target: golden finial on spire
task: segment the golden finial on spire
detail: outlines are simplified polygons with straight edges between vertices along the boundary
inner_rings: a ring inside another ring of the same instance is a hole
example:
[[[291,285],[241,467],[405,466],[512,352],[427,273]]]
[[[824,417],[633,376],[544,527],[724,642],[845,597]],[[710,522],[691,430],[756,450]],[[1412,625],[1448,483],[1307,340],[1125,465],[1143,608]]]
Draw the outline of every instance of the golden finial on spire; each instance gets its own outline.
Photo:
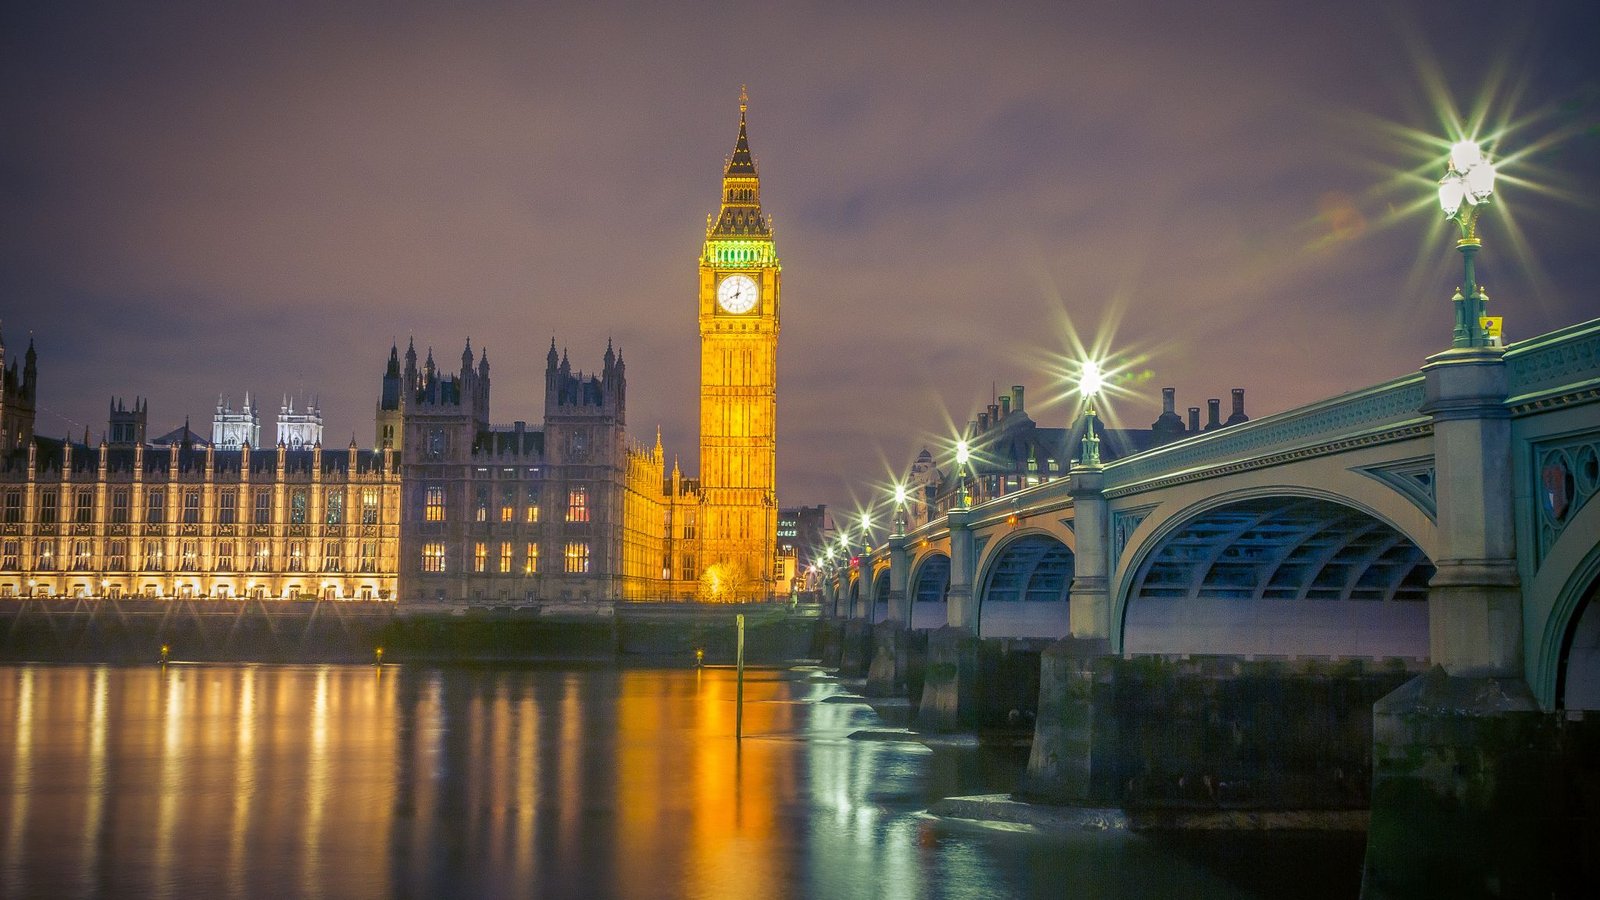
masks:
[[[748,96],[746,86],[741,83],[740,106],[741,118],[745,115],[748,103]]]

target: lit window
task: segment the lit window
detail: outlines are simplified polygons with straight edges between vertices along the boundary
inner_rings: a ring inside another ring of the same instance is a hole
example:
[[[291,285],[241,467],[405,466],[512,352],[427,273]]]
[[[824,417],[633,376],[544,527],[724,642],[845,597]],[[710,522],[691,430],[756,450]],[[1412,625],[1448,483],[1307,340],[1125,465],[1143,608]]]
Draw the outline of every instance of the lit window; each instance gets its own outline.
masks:
[[[585,574],[589,572],[590,563],[589,558],[589,545],[587,541],[571,541],[565,545],[565,572],[571,574]]]
[[[379,524],[379,507],[380,497],[377,489],[368,488],[362,490],[361,500],[362,506],[362,524],[367,525]]]
[[[423,571],[429,573],[445,573],[445,552],[444,543],[426,543],[422,550]]]
[[[230,571],[234,569],[234,545],[232,541],[222,541],[217,544],[217,570],[222,571]],[[120,568],[116,565],[111,568]]]
[[[326,525],[341,525],[343,520],[344,496],[342,490],[335,489],[326,495]]]
[[[289,571],[305,571],[305,546],[303,542],[295,542],[290,545],[289,562]]]
[[[182,544],[181,549],[180,570],[189,572],[198,571],[198,549],[196,543],[192,541],[187,541]]]
[[[487,487],[479,487],[476,492],[474,517],[476,522],[486,522],[488,518],[488,491]]]
[[[425,493],[425,521],[432,522],[444,521],[444,489],[440,486],[429,486]]]
[[[290,523],[299,525],[307,523],[309,502],[307,492],[303,489],[296,489],[291,496],[291,514]]]
[[[530,575],[537,573],[538,569],[538,560],[539,556],[537,543],[527,543],[525,560],[524,573]]]
[[[515,487],[507,486],[502,489],[500,508],[500,521],[504,523],[514,522],[515,516]]]
[[[342,570],[342,545],[338,542],[330,542],[325,545],[324,556],[324,570],[331,572],[338,572]]]
[[[539,522],[540,516],[540,508],[535,498],[530,493],[528,504],[525,508],[525,521],[528,523],[535,523]]]
[[[83,540],[79,540],[74,543],[73,559],[72,564],[73,569],[80,571],[87,571],[91,569],[92,558],[90,551],[90,542]]]
[[[571,488],[568,495],[568,506],[566,518],[568,522],[589,522],[589,514],[586,487],[579,486]]]
[[[358,565],[358,571],[368,573],[377,571],[377,541],[363,541],[360,545],[360,553]]]
[[[474,548],[473,572],[483,573],[486,569],[487,559],[487,548],[485,542],[480,541],[475,543]]]
[[[499,572],[504,573],[511,573],[513,564],[513,546],[509,541],[500,543],[499,560]]]

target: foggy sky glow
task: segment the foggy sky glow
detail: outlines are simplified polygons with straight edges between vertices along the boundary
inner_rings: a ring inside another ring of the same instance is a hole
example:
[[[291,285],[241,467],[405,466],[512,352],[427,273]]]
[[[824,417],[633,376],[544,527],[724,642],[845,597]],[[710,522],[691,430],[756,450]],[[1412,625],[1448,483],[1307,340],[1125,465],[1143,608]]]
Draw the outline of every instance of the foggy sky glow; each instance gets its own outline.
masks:
[[[330,443],[373,442],[373,408],[391,338],[455,367],[466,337],[490,353],[495,422],[541,419],[543,354],[553,335],[583,370],[597,369],[609,336],[629,362],[629,433],[648,443],[659,423],[668,454],[697,470],[696,257],[736,132],[739,84],[750,85],[750,133],[785,270],[779,381],[779,502],[848,508],[989,401],[992,386],[1025,385],[1034,418],[1058,426],[1072,413],[1063,363],[1071,327],[1090,344],[1115,320],[1114,348],[1145,357],[1103,414],[1143,427],[1159,412],[1160,386],[1175,385],[1182,408],[1245,386],[1253,417],[1406,373],[1448,343],[1459,260],[1431,197],[1449,139],[1441,98],[1465,116],[1490,93],[1486,131],[1514,122],[1495,152],[1509,161],[1484,225],[1479,272],[1512,341],[1600,314],[1594,283],[1600,274],[1600,75],[1592,58],[1600,21],[1594,3],[1420,3],[1399,14],[1360,4],[1119,4],[1111,11],[1060,4],[819,4],[471,4],[465,9],[391,3],[160,6],[10,4],[0,16],[0,314],[9,355],[39,343],[42,434],[100,437],[110,396],[149,396],[152,432],[208,422],[217,394],[320,395]]]

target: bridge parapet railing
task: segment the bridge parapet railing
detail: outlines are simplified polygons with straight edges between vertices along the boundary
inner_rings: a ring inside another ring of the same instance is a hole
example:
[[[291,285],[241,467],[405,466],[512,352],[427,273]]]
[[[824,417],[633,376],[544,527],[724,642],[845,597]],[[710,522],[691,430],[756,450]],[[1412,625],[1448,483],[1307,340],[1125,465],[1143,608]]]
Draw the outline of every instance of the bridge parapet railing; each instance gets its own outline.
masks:
[[[1419,411],[1425,399],[1423,375],[1416,373],[1305,406],[1203,434],[1117,460],[1106,465],[1107,487],[1122,486],[1224,462],[1259,457],[1268,451],[1297,447],[1389,429],[1396,426],[1427,420]]]
[[[1512,403],[1600,381],[1600,319],[1595,319],[1510,345],[1505,353],[1509,392]]]

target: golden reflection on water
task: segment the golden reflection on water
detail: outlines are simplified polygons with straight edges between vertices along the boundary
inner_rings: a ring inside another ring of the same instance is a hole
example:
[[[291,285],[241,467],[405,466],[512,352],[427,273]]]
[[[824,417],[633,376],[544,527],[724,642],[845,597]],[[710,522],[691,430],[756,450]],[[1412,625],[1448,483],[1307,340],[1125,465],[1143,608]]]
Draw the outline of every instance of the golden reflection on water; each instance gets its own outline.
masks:
[[[784,673],[752,671],[746,683],[743,742],[734,740],[735,687],[731,670],[675,671],[434,670],[404,667],[203,665],[133,667],[0,666],[0,718],[11,734],[0,743],[1,893],[5,898],[123,896],[183,897],[596,896],[770,897],[821,895],[879,869],[886,837],[896,845],[892,895],[913,896],[928,884],[916,828],[864,800],[884,785],[894,761],[908,767],[925,749],[845,740],[863,707],[816,702],[819,689]]]
[[[732,671],[505,670],[175,664],[164,667],[0,666],[0,864],[0,898],[93,897],[663,897],[716,898],[989,896],[1030,894],[1240,896],[1181,858],[1128,841],[1074,848],[949,833],[917,814],[933,796],[1001,791],[1016,776],[986,757],[934,752],[916,744],[849,739],[848,734],[877,721],[860,703],[825,702],[839,687],[795,673],[752,671],[746,684],[745,739],[734,740],[735,688]]]
[[[588,887],[622,896],[656,896],[667,882],[687,896],[761,896],[777,891],[794,877],[793,862],[776,853],[782,797],[797,792],[796,704],[784,702],[785,683],[753,672],[746,689],[745,741],[734,741],[734,687],[730,673],[635,671],[597,673],[508,671],[491,674],[349,667],[173,666],[144,668],[0,667],[0,709],[12,735],[0,758],[6,777],[3,896],[260,896],[272,884],[303,897],[448,893],[475,879],[497,884],[584,888],[586,867],[603,873]],[[474,861],[465,871],[440,850]],[[561,871],[541,872],[553,854]]]

